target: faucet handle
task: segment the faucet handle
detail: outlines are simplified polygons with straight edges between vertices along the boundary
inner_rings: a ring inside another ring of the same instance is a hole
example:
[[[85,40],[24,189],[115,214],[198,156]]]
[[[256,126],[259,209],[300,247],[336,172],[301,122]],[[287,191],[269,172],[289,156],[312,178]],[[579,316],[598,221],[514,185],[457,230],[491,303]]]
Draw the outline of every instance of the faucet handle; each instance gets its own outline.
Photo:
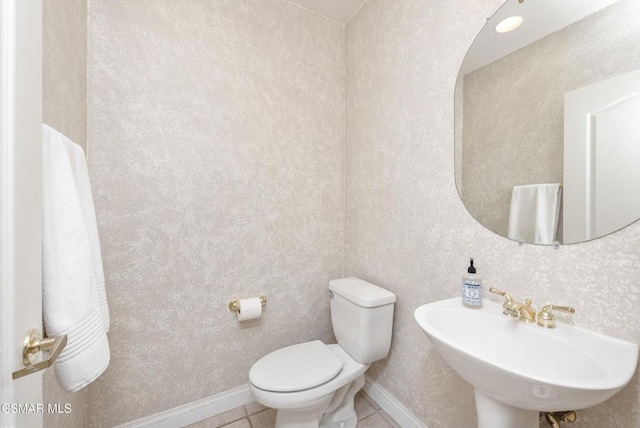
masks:
[[[552,311],[554,310],[569,313],[575,313],[575,309],[571,307],[565,306],[545,305],[542,309],[537,316],[538,321],[538,325],[547,328],[555,328],[555,318]]]
[[[511,296],[507,293],[492,287],[488,290],[492,293],[497,294],[501,296],[505,297],[505,299],[510,301],[512,300]]]
[[[511,295],[507,293],[492,287],[488,290],[492,293],[497,294],[505,298],[503,305],[503,314],[507,316],[514,317],[518,317],[519,315],[518,311],[514,311],[512,308],[513,300]]]

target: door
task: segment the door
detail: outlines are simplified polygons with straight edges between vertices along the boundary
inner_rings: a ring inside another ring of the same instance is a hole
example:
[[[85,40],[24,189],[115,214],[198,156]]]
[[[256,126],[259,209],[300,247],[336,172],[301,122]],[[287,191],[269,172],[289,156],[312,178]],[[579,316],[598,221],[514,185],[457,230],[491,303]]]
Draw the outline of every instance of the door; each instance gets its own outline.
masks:
[[[42,404],[42,371],[13,381],[12,374],[23,367],[21,350],[24,337],[29,329],[42,329],[41,298],[41,190],[42,186],[41,147],[42,95],[42,0],[0,0],[0,282],[0,427],[42,427],[42,413],[47,410]]]
[[[578,242],[596,238],[620,229],[640,218],[640,111],[640,70],[636,70],[565,94],[565,134],[563,222],[564,243]]]

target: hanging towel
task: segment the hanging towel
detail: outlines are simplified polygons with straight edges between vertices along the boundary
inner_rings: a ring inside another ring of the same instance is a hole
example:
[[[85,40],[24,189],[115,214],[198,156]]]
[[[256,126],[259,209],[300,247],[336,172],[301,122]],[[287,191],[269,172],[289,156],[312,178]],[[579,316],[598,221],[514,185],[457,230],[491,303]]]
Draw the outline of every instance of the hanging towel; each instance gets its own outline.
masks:
[[[78,196],[91,248],[95,279],[97,284],[98,298],[102,316],[105,331],[109,332],[110,319],[105,286],[105,282],[98,231],[94,206],[85,154],[81,147],[70,140],[62,134],[58,133],[64,142],[64,146],[67,152],[74,178],[75,185],[78,192]],[[58,132],[50,128],[52,132]]]
[[[63,390],[70,391],[81,389],[102,374],[109,364],[110,354],[106,332],[108,328],[108,311],[104,289],[104,278],[100,256],[97,229],[87,170],[82,149],[59,132],[43,124],[43,317],[48,336],[66,334],[68,339],[67,345],[58,358],[55,367],[56,377]]]
[[[557,183],[550,184],[540,184],[520,186],[515,186],[512,191],[509,220],[508,237],[520,242],[540,244],[552,244],[556,240],[561,200],[561,184]]]

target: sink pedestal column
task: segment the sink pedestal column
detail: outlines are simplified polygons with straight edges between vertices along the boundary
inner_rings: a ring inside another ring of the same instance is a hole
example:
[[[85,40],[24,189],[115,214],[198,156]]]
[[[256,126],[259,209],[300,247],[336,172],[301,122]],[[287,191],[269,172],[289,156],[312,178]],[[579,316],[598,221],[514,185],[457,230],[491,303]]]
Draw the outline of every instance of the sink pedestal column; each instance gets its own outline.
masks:
[[[539,428],[539,411],[525,410],[508,405],[495,400],[485,395],[476,388],[475,391],[475,397],[478,420],[478,428]]]

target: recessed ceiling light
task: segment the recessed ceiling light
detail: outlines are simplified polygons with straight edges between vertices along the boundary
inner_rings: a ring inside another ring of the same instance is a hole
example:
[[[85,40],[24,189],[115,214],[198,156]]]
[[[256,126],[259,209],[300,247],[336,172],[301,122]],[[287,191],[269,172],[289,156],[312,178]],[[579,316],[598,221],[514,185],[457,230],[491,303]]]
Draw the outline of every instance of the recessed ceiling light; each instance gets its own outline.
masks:
[[[495,31],[499,33],[505,33],[514,30],[520,26],[523,22],[523,18],[520,16],[511,16],[499,22],[495,27]]]

